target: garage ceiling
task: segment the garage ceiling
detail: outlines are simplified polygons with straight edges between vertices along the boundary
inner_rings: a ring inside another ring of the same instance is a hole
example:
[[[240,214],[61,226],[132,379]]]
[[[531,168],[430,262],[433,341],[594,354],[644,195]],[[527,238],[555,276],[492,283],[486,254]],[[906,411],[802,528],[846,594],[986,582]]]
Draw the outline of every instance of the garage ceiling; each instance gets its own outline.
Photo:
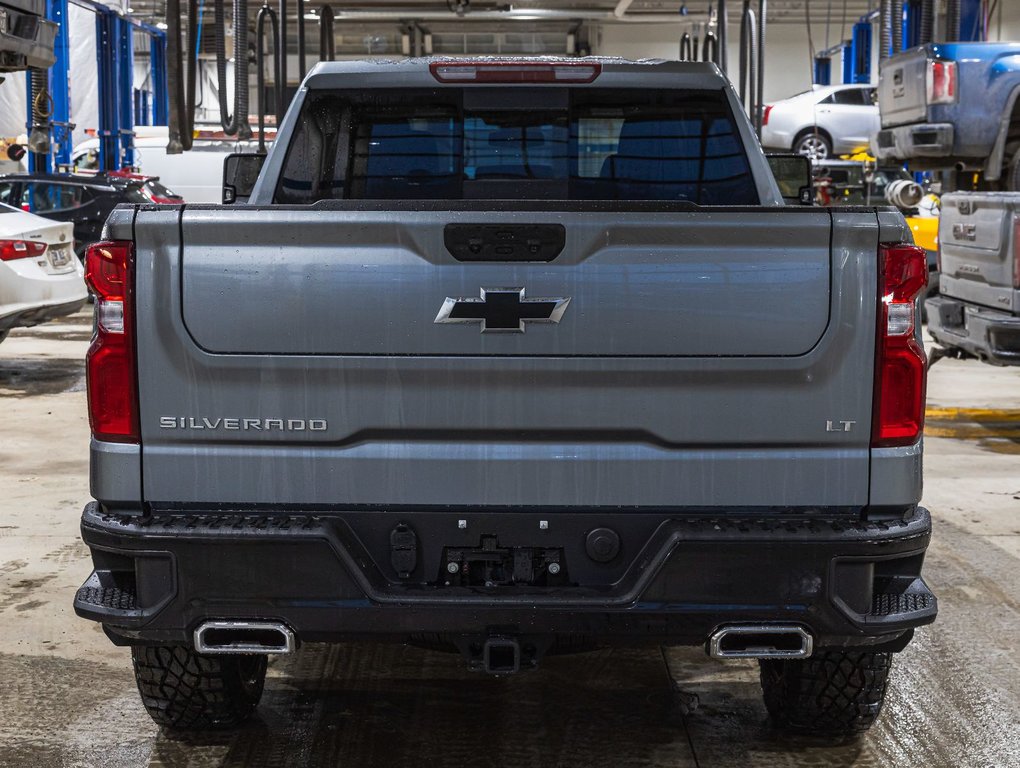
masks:
[[[518,0],[511,2],[496,0],[473,0],[464,14],[458,14],[451,10],[459,0],[396,0],[361,0],[353,5],[332,5],[338,21],[407,22],[418,20],[438,21],[448,18],[452,23],[518,23],[540,21],[598,20],[607,23],[627,23],[634,22],[661,23],[674,20],[679,23],[705,21],[710,3],[705,0],[589,0]],[[815,23],[824,24],[827,16],[834,25],[848,25],[877,7],[878,0],[813,0],[809,7]],[[769,0],[768,19],[770,23],[804,24],[806,0]],[[166,0],[130,0],[133,15],[154,24],[165,21]],[[728,0],[731,24],[737,21],[742,4],[741,0]],[[253,21],[261,2],[249,0],[249,15]],[[319,9],[324,3],[306,2],[306,15]],[[207,23],[212,21],[212,2],[204,0]],[[289,5],[292,20],[296,10],[296,0],[290,0]],[[309,18],[309,32],[315,31],[316,22]],[[275,9],[279,6],[275,0],[269,4]],[[686,8],[687,15],[682,14],[681,8]],[[834,29],[833,38],[839,37]]]

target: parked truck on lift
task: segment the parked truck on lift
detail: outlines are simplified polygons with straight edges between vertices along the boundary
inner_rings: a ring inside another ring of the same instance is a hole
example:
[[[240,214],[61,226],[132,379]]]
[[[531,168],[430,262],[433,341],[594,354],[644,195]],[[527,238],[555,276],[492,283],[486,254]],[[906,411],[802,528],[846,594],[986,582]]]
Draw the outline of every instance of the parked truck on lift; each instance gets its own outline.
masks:
[[[960,170],[978,173],[985,184],[1012,191],[1020,191],[1020,43],[982,42],[958,42],[954,43],[931,43],[905,51],[881,61],[878,97],[882,127],[875,138],[873,150],[880,161],[908,162],[912,170]]]
[[[714,658],[759,658],[765,704],[780,726],[842,738],[870,727],[881,709],[893,654],[936,615],[936,600],[920,575],[932,523],[920,500],[925,361],[917,311],[928,268],[900,213],[888,208],[787,206],[733,89],[713,64],[582,59],[403,60],[317,64],[296,96],[253,189],[232,189],[248,205],[120,206],[87,256],[87,277],[97,296],[97,329],[88,358],[92,495],[81,525],[95,568],[75,597],[75,609],[131,651],[142,700],[157,723],[170,728],[230,727],[252,713],[263,690],[267,655],[354,637],[456,648],[471,668],[502,676],[536,666],[547,653],[612,644],[702,645]]]

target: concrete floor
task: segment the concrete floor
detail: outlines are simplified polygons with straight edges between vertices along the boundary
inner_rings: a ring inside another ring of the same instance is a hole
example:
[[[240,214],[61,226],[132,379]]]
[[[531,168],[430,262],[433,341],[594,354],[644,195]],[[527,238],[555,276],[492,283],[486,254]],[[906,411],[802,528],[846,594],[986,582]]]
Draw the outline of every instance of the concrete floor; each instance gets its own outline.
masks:
[[[87,427],[82,360],[91,328],[84,312],[68,321],[15,332],[0,347],[0,678],[0,766],[378,766],[795,766],[991,766],[1003,768],[1020,764],[1020,369],[998,369],[973,362],[942,360],[931,373],[929,431],[925,497],[938,525],[925,570],[941,601],[941,615],[897,660],[890,697],[879,725],[856,743],[835,747],[780,736],[769,728],[752,663],[716,663],[697,650],[669,650],[668,663],[677,692],[657,651],[609,651],[547,659],[539,672],[502,680],[468,674],[455,656],[402,647],[308,647],[291,658],[274,661],[258,717],[239,732],[180,739],[160,734],[139,704],[126,651],[112,647],[96,625],[76,619],[70,606],[73,593],[90,570],[88,554],[78,537],[78,516],[88,496]]]

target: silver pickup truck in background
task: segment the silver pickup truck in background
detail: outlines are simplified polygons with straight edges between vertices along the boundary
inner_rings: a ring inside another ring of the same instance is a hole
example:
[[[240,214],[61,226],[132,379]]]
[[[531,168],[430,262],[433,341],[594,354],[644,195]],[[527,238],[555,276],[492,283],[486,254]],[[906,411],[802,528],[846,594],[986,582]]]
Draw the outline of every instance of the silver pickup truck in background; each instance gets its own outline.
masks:
[[[951,355],[972,356],[996,365],[1020,365],[1020,193],[956,193],[943,196],[939,226],[940,294],[926,300],[929,332]]]
[[[156,722],[171,728],[229,727],[249,716],[261,696],[267,655],[349,638],[418,643],[460,651],[472,669],[502,675],[537,666],[544,654],[616,644],[702,645],[714,658],[759,658],[766,705],[779,726],[840,737],[867,729],[881,709],[891,659],[936,612],[936,600],[920,575],[932,523],[920,500],[925,361],[917,313],[927,265],[898,212],[870,207],[787,207],[731,86],[712,64],[579,59],[322,63],[309,73],[285,119],[247,205],[120,206],[87,256],[88,279],[98,297],[96,334],[88,357],[92,495],[81,524],[95,567],[75,598],[75,609],[131,651],[143,701]]]

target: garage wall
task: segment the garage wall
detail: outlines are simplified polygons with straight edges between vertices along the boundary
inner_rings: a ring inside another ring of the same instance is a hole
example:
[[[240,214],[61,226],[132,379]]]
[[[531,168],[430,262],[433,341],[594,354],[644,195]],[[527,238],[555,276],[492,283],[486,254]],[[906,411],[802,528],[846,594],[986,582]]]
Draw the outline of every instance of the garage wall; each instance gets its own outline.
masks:
[[[811,86],[812,62],[805,24],[773,24],[767,27],[765,97],[766,102],[784,98],[807,89]],[[672,25],[604,24],[595,37],[594,52],[603,55],[631,58],[656,58],[677,59],[679,51],[679,41],[682,34],[690,29],[690,24]],[[992,21],[990,39],[1020,41],[1020,2],[1000,0],[1003,5],[1001,39],[998,35],[998,18]],[[850,27],[834,24],[830,26],[827,45],[825,23],[812,23],[812,35],[816,50],[823,50],[850,36]],[[728,28],[729,38],[728,64],[730,77],[736,79],[738,70],[739,42],[739,26],[731,23]],[[842,64],[838,55],[832,62],[834,81],[840,81]],[[877,68],[873,66],[873,74],[877,79]]]
[[[803,25],[775,24],[767,28],[765,101],[776,100],[807,89],[811,82],[811,57]],[[679,40],[689,25],[610,24],[602,26],[596,51],[601,55],[622,56],[626,58],[654,58],[677,59],[679,51]],[[729,29],[728,64],[731,78],[737,79],[739,57],[739,26],[731,24]],[[824,24],[815,28],[815,43],[819,49],[824,48],[825,33]],[[833,43],[840,38],[835,27],[829,32]]]

